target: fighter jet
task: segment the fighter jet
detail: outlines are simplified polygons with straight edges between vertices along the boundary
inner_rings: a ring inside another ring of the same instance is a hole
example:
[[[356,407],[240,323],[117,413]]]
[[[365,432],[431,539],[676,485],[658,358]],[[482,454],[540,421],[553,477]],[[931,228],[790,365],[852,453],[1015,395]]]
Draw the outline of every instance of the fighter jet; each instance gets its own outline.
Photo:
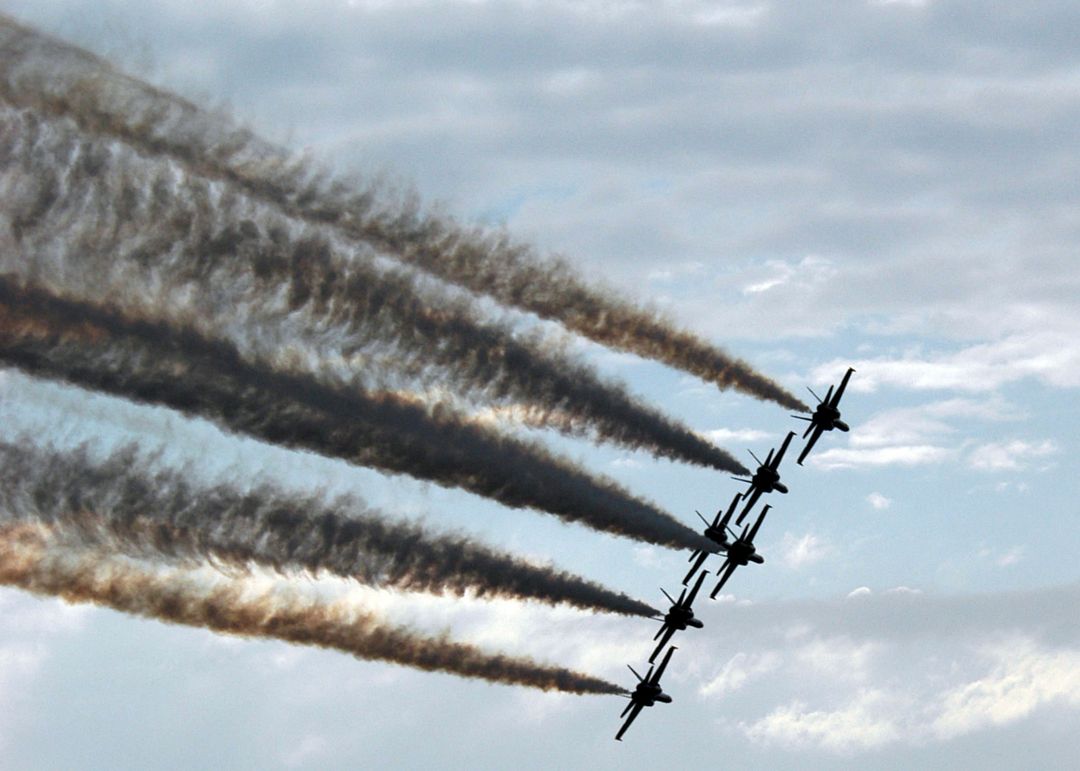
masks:
[[[811,437],[800,454],[797,463],[801,465],[818,439],[824,431],[831,431],[835,428],[845,432],[849,431],[849,426],[840,419],[841,415],[838,405],[852,373],[856,371],[849,367],[834,395],[833,386],[829,387],[825,399],[821,399],[812,389],[808,389],[819,402],[811,418],[800,415],[793,415],[798,419],[811,422],[802,438]]]
[[[732,478],[751,485],[744,497],[746,504],[737,519],[736,525],[741,525],[744,519],[763,493],[768,493],[774,491],[784,494],[788,493],[788,488],[780,482],[778,467],[795,433],[789,431],[778,452],[774,455],[775,450],[771,450],[763,464],[751,451],[751,455],[760,464],[752,479],[737,477]]]
[[[685,587],[681,593],[678,601],[672,599],[662,587],[661,590],[672,604],[670,609],[663,619],[663,624],[653,639],[660,641],[647,661],[652,664],[656,656],[664,647],[676,631],[688,629],[688,627],[703,628],[703,623],[695,617],[691,606],[708,572],[703,570],[688,597]]]
[[[707,526],[703,534],[718,545],[721,550],[726,550],[729,544],[728,535],[728,525],[742,494],[737,492],[726,512],[718,510],[711,525],[699,512],[695,512]],[[688,561],[695,562],[687,574],[682,582],[685,586],[712,552],[704,549],[697,549],[691,555]]]
[[[765,505],[752,527],[748,524],[744,529],[742,533],[728,548],[725,562],[717,572],[720,577],[718,584],[710,594],[710,598],[714,599],[738,566],[745,566],[751,561],[761,565],[765,559],[756,552],[753,541],[771,505]]]
[[[656,702],[671,703],[673,699],[662,691],[659,681],[670,660],[672,653],[678,648],[671,646],[655,673],[652,666],[644,679],[633,668],[629,667],[639,681],[633,693],[629,696],[630,702],[619,717],[629,716],[616,735],[616,740],[621,741],[622,736],[640,712],[643,707],[652,707]]]

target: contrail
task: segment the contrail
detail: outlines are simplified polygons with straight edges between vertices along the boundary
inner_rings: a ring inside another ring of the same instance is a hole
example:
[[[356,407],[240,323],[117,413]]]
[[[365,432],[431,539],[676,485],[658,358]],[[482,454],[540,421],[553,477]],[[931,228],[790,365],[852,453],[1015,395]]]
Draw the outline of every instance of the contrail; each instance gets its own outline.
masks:
[[[516,400],[538,405],[537,416],[545,425],[575,436],[584,434],[663,457],[737,473],[748,473],[733,456],[599,375],[594,369],[533,335],[517,334],[507,325],[480,319],[472,300],[424,285],[412,271],[379,267],[366,251],[349,258],[316,228],[282,217],[227,185],[180,173],[174,164],[139,157],[126,148],[72,131],[69,121],[44,121],[32,114],[0,109],[0,136],[8,147],[0,156],[0,187],[14,243],[0,264],[69,295],[119,306],[198,328],[205,335],[235,339],[244,351],[282,367],[320,372],[320,363],[347,358],[333,372],[322,365],[320,377],[346,383],[364,380],[347,361],[382,356],[403,374],[451,384],[485,400]]]
[[[369,394],[326,387],[305,378],[280,373],[242,361],[230,344],[210,342],[191,332],[177,331],[159,323],[129,320],[108,310],[62,300],[39,289],[19,289],[12,281],[0,278],[0,359],[27,372],[206,418],[223,428],[292,449],[304,449],[392,473],[404,473],[488,497],[512,508],[529,507],[599,530],[676,548],[711,548],[711,542],[650,503],[637,498],[611,480],[595,477],[537,444],[506,437],[477,422],[466,422],[451,410],[438,405],[428,408],[387,392]]]
[[[251,562],[281,572],[320,571],[378,586],[433,593],[534,599],[553,604],[562,602],[593,610],[651,617],[658,612],[648,605],[566,572],[539,566],[460,537],[431,534],[414,525],[394,523],[350,497],[328,503],[316,496],[289,495],[265,483],[246,493],[225,484],[199,489],[174,471],[152,468],[137,447],[128,446],[99,461],[92,460],[85,447],[65,452],[32,446],[25,436],[0,442],[0,519],[44,522],[78,534],[84,544],[139,557],[210,561],[243,571]]]
[[[294,592],[274,588],[258,590],[248,582],[201,581],[191,570],[156,570],[102,551],[70,549],[40,526],[22,524],[0,529],[0,583],[42,595],[55,596],[72,603],[93,603],[134,615],[246,637],[260,637],[342,651],[360,658],[386,661],[430,671],[439,671],[501,683],[581,694],[621,694],[626,690],[607,681],[563,668],[542,665],[529,659],[489,654],[472,645],[453,642],[443,637],[426,637],[406,627],[395,626],[347,602],[330,602],[301,598]]]
[[[330,180],[302,159],[290,158],[285,152],[182,99],[121,73],[94,55],[6,20],[0,24],[1,91],[9,102],[73,118],[85,130],[114,136],[152,153],[170,156],[202,175],[226,180],[302,219],[328,225],[348,237],[380,249],[448,281],[559,323],[601,344],[653,358],[724,388],[732,387],[757,398],[774,401],[789,409],[807,409],[803,402],[747,364],[654,313],[643,309],[614,294],[589,287],[565,261],[539,259],[531,250],[500,235],[462,227],[450,219],[419,214],[416,207],[383,201],[373,188],[354,190],[343,182]]]

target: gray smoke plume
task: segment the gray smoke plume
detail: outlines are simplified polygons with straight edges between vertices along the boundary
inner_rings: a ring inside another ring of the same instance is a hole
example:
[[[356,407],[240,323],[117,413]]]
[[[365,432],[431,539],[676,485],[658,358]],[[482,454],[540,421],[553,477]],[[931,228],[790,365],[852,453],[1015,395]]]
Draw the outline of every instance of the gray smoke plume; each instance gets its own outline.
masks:
[[[241,571],[253,563],[282,572],[325,572],[377,586],[442,594],[509,597],[570,604],[594,610],[650,617],[658,612],[646,604],[566,572],[532,564],[461,537],[431,534],[414,525],[392,522],[352,497],[328,502],[316,496],[292,496],[265,483],[246,493],[226,484],[200,489],[175,471],[155,468],[137,447],[127,447],[102,460],[93,460],[86,447],[66,452],[35,447],[27,437],[0,442],[0,520],[43,522],[78,536],[82,544],[140,557],[195,562],[207,561]]]
[[[392,393],[366,393],[323,386],[307,378],[283,374],[242,361],[232,345],[208,341],[191,332],[178,331],[158,323],[127,319],[107,309],[63,300],[41,290],[21,287],[0,277],[0,360],[31,373],[143,402],[164,406],[213,421],[223,428],[292,449],[303,449],[393,473],[404,473],[485,496],[512,508],[528,507],[600,530],[677,548],[711,548],[711,542],[646,501],[636,498],[611,480],[599,478],[533,444],[507,437],[480,423],[466,421],[441,405],[423,406]]]
[[[664,457],[742,474],[746,470],[728,453],[629,394],[622,386],[602,379],[595,370],[533,335],[516,334],[504,325],[480,319],[471,300],[423,285],[414,272],[379,267],[368,253],[354,249],[351,260],[316,228],[280,216],[227,185],[184,174],[174,164],[142,158],[114,142],[104,142],[74,131],[70,121],[43,121],[30,112],[0,109],[0,193],[14,243],[0,255],[0,265],[76,298],[103,302],[194,327],[206,335],[236,339],[242,350],[282,368],[303,369],[342,384],[363,383],[374,368],[362,364],[375,359],[409,377],[426,379],[487,400],[516,399],[542,407],[536,413],[545,425],[572,434],[585,434]]]
[[[552,320],[603,345],[653,358],[725,388],[733,387],[755,397],[774,401],[790,409],[806,410],[805,404],[778,384],[704,340],[614,294],[589,287],[565,261],[539,259],[531,250],[501,235],[465,228],[449,219],[419,213],[417,206],[385,200],[373,188],[355,187],[332,179],[243,129],[188,102],[121,73],[89,53],[0,18],[0,94],[11,103],[74,119],[85,131],[106,134],[140,147],[144,152],[168,156],[204,176],[226,180],[297,218],[330,226],[354,241],[368,244],[453,283]]]
[[[406,627],[395,626],[349,602],[331,602],[306,599],[279,589],[256,591],[242,583],[200,580],[192,571],[155,569],[102,551],[73,548],[40,525],[20,524],[0,528],[0,585],[14,586],[39,595],[55,596],[72,603],[93,603],[134,615],[246,637],[260,637],[342,651],[360,658],[386,661],[430,671],[441,671],[490,681],[579,694],[621,694],[626,690],[610,682],[562,668],[542,665],[529,659],[489,654],[472,645],[422,635]]]

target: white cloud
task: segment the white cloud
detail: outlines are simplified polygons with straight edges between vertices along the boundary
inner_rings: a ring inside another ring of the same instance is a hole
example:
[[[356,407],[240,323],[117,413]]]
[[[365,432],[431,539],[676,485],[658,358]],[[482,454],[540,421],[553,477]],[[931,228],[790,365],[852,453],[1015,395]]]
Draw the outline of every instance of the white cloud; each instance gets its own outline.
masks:
[[[1044,458],[1058,452],[1058,446],[1051,440],[1044,440],[1040,442],[1028,442],[1020,440],[1013,440],[1009,442],[984,444],[972,449],[968,457],[968,463],[971,468],[984,471],[1012,471],[1027,468],[1033,459]]]
[[[866,499],[869,504],[876,510],[885,510],[891,507],[893,501],[879,492],[876,491],[869,494]]]
[[[766,261],[762,267],[763,277],[743,287],[742,292],[747,295],[764,293],[776,288],[790,283],[802,287],[826,282],[836,274],[835,268],[829,260],[815,256],[808,256],[796,263],[777,260]]]
[[[946,462],[955,455],[955,451],[944,447],[929,445],[906,446],[871,448],[837,448],[831,449],[809,458],[807,464],[826,470],[862,467],[902,466],[906,467]]]
[[[319,758],[325,758],[331,749],[325,736],[311,733],[304,736],[284,754],[281,760],[284,766],[291,768],[317,763]]]
[[[811,376],[815,383],[833,377],[842,367],[854,366],[859,374],[848,387],[854,391],[873,391],[883,386],[892,386],[912,390],[951,390],[965,392],[990,392],[1006,384],[1033,377],[1055,387],[1080,387],[1080,344],[1073,329],[1065,328],[1011,335],[991,342],[975,344],[950,353],[928,353],[914,351],[898,358],[884,357],[858,360],[854,362],[836,361],[820,366]]]
[[[996,564],[1000,567],[1008,567],[1017,564],[1022,559],[1024,551],[1023,547],[1014,547],[996,559]]]
[[[633,559],[635,564],[645,568],[660,568],[664,563],[660,556],[659,550],[651,545],[637,545],[633,547]]]
[[[831,681],[865,682],[869,679],[872,665],[884,646],[871,640],[859,640],[847,635],[834,635],[829,637],[813,636],[802,642],[791,657],[801,670],[824,676]]]
[[[0,644],[0,749],[4,746],[7,740],[5,735],[9,729],[9,725],[17,711],[15,703],[19,695],[35,677],[42,663],[46,657],[43,646],[23,643]]]
[[[922,590],[901,585],[886,590],[885,594],[902,595],[919,595],[923,593]]]
[[[937,699],[938,713],[931,726],[938,738],[948,738],[971,733],[980,729],[1012,723],[1027,717],[1042,706],[1057,703],[1080,709],[1080,649],[1055,650],[1042,647],[1030,639],[1021,637],[983,650],[983,657],[991,662],[992,669],[978,678],[944,691]]]
[[[1046,709],[1070,709],[1069,720],[1080,714],[1080,630],[1073,616],[1076,587],[1036,594],[949,598],[933,597],[902,586],[877,595],[862,586],[851,594],[860,602],[808,603],[802,613],[769,613],[769,604],[727,610],[728,636],[741,647],[700,692],[705,696],[723,696],[727,708],[744,718],[737,726],[752,743],[848,756],[887,746],[915,748],[1023,721]],[[1053,645],[1039,639],[1041,629],[1055,628]]]
[[[850,446],[867,447],[925,444],[939,441],[957,433],[949,419],[994,421],[1011,420],[1017,417],[1016,410],[998,397],[979,400],[958,398],[932,402],[912,407],[886,409],[858,422],[849,436]]]
[[[751,443],[775,437],[773,433],[750,428],[736,429],[721,428],[703,432],[703,435],[716,445],[728,445],[738,443]]]
[[[76,631],[84,627],[89,616],[96,611],[88,605],[75,605],[57,601],[44,599],[10,589],[0,589],[0,618],[4,619],[4,631],[22,634],[45,635]]]
[[[998,396],[983,399],[955,398],[930,402],[915,406],[882,410],[855,424],[848,436],[848,446],[821,451],[811,456],[810,464],[824,469],[859,467],[914,466],[941,462],[954,458],[969,440],[959,438],[960,433],[972,431],[972,421],[988,421],[997,422],[1017,419],[1020,415],[1017,409]],[[1032,451],[1026,447],[1016,447],[1017,452]],[[871,505],[881,504],[881,498],[875,498]]]
[[[900,736],[900,730],[888,715],[890,708],[889,700],[883,691],[865,690],[859,692],[849,704],[833,710],[808,708],[804,703],[796,701],[777,709],[755,722],[742,725],[750,740],[766,744],[776,743],[791,749],[819,748],[843,754],[875,748],[896,741]]]
[[[781,551],[780,558],[782,563],[793,570],[797,570],[820,561],[829,554],[831,548],[822,538],[810,532],[799,537],[786,531],[780,546]]]
[[[700,694],[707,697],[722,697],[740,689],[760,675],[772,672],[779,668],[783,658],[776,652],[768,651],[763,653],[737,653],[726,662],[717,675],[705,682],[699,689]]]
[[[1023,546],[1015,546],[1003,552],[986,547],[979,550],[978,555],[980,558],[992,561],[995,566],[1002,568],[1007,568],[1019,563],[1023,558],[1025,550]]]

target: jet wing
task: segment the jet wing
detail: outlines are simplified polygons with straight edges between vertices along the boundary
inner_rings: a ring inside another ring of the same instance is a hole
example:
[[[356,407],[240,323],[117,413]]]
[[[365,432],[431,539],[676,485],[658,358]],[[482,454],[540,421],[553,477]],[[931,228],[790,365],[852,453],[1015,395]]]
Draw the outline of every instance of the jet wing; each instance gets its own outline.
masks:
[[[746,498],[747,502],[743,509],[740,513],[736,521],[736,526],[741,525],[746,516],[756,503],[763,493],[758,487],[752,487],[748,498]]]
[[[672,629],[665,620],[661,627],[656,634],[653,639],[654,641],[660,638],[667,630]],[[649,663],[653,663],[653,657],[650,656]],[[669,634],[668,637],[665,637],[665,642],[670,636]]]
[[[820,424],[815,423],[810,427],[813,429],[813,433],[808,442],[804,447],[797,460],[797,465],[803,465],[803,462],[808,455],[814,445],[823,433],[823,429]]]
[[[758,518],[749,533],[746,539],[748,542],[752,543],[767,513],[770,509],[772,505],[766,505],[761,512]]]
[[[850,378],[851,374],[855,372],[854,368],[849,368],[843,378],[832,399],[829,403],[830,407],[837,408],[841,398]]]
[[[739,565],[739,563],[727,563],[724,572],[716,586],[712,594],[708,595],[711,599],[716,599],[716,597],[724,587],[731,575]]]
[[[659,667],[649,680],[650,683],[657,686],[670,660],[673,653],[677,648],[675,646],[671,646],[661,663]]]
[[[795,435],[795,432],[789,432],[776,455],[773,459],[771,465],[769,466],[773,471],[777,470],[784,455],[792,439]]]
[[[727,510],[721,519],[718,512],[718,520],[713,527],[726,528],[730,520],[733,515],[738,503],[742,497],[742,493],[737,492],[734,497]]]
[[[701,567],[709,555],[709,553],[702,550],[695,563],[684,578],[682,583],[685,585]]]
[[[618,732],[615,738],[617,741],[621,741],[623,735],[635,719],[644,706],[639,702],[632,702],[629,708],[630,712],[629,716]]]
[[[664,635],[648,659],[649,663],[653,663],[657,655],[665,646],[671,638],[676,630],[674,627],[666,627],[661,630],[664,634]]]
[[[708,571],[703,571],[699,576],[697,581],[686,600],[683,607],[690,608],[694,600],[701,587],[703,581],[706,575],[708,575]]]

